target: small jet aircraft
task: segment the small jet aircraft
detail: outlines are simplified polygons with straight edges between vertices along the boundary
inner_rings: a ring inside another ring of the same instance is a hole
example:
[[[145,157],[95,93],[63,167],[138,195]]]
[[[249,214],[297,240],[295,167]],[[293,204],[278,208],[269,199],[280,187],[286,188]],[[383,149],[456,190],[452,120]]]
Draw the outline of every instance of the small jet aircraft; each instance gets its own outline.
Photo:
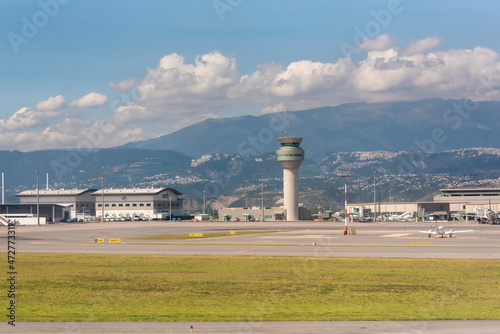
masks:
[[[484,208],[476,208],[476,218],[479,222],[484,224],[487,223],[495,224],[499,223],[500,216],[500,212],[496,212],[491,209],[491,199],[489,202],[489,207],[488,209]]]
[[[496,224],[498,219],[498,214],[494,211],[490,209],[489,208],[486,214],[486,222],[490,222],[492,224]],[[480,218],[481,222],[483,221]]]
[[[431,235],[441,235],[441,237],[444,237],[445,235],[449,235],[449,237],[452,237],[452,234],[459,233],[471,232],[475,230],[464,230],[456,231],[452,229],[448,231],[445,231],[443,226],[439,226],[434,229],[431,229],[427,231],[419,231],[420,233],[424,233],[428,234],[428,237],[431,237]]]

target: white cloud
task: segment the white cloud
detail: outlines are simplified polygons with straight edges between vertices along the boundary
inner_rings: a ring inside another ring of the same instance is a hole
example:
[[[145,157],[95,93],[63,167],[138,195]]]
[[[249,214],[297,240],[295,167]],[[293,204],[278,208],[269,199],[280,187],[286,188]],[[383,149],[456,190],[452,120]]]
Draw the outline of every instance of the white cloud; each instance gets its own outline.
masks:
[[[149,118],[154,116],[150,111],[149,113],[145,107],[132,104],[128,104],[130,105],[126,105],[118,107],[116,112],[113,117],[113,120],[117,123],[124,123],[134,121],[141,121],[148,120]]]
[[[69,115],[58,124],[47,126],[37,139],[34,132],[26,132],[20,137],[28,143],[31,137],[33,147],[46,140],[46,147],[65,147],[78,146],[87,131],[98,131],[105,124],[108,131],[102,132],[98,147],[107,147],[119,145],[129,141],[155,137],[210,118],[218,117],[225,111],[243,106],[254,106],[266,113],[284,110],[297,110],[353,102],[379,102],[399,100],[414,100],[437,97],[444,98],[475,98],[481,100],[500,100],[500,66],[497,53],[490,49],[479,47],[463,49],[428,52],[440,46],[441,38],[434,37],[415,42],[406,48],[401,49],[393,45],[388,35],[384,35],[363,45],[367,52],[365,58],[356,62],[349,58],[343,58],[333,62],[317,62],[309,60],[301,60],[284,65],[273,63],[259,65],[253,73],[241,74],[236,59],[216,51],[196,57],[194,64],[187,63],[182,56],[174,53],[161,58],[156,68],[150,69],[143,78],[132,78],[116,83],[110,83],[111,87],[118,90],[135,89],[130,98],[117,107],[115,114],[106,122],[98,122]],[[48,120],[59,115],[54,111],[42,111],[23,107],[7,120],[0,120],[0,127],[6,131],[15,131],[48,125]],[[71,107],[86,108],[104,104],[108,100],[106,95],[92,93],[70,103]],[[17,145],[11,139],[12,148],[32,147],[19,140]],[[56,97],[41,102],[57,106]]]
[[[14,113],[4,124],[5,129],[10,130],[15,130],[21,128],[26,128],[24,129],[30,128],[36,125],[35,115],[36,111],[31,108],[23,107]]]
[[[58,116],[59,112],[55,111],[51,111],[43,112],[27,107],[23,107],[17,111],[6,121],[2,119],[0,121],[0,127],[7,131],[20,130],[27,130],[34,127],[44,125],[50,120]]]
[[[109,83],[110,87],[116,90],[123,91],[127,91],[132,89],[136,87],[138,83],[136,79],[134,78],[129,78],[122,81],[116,83],[112,82]]]
[[[69,105],[72,107],[81,108],[88,108],[92,107],[99,106],[106,104],[108,98],[107,95],[100,94],[95,92],[94,92],[84,95],[84,96],[77,100],[73,100]]]
[[[388,34],[382,34],[373,39],[369,39],[363,40],[363,42],[359,45],[358,46],[359,49],[366,51],[376,51],[385,50],[391,47],[392,42]]]
[[[138,80],[137,91],[130,101],[123,103],[124,108],[118,108],[115,116],[128,114],[125,118],[130,120],[140,118],[136,116],[131,117],[141,107],[145,119],[150,119],[156,126],[160,121],[167,125],[162,127],[163,131],[175,130],[185,125],[189,125],[199,120],[214,116],[219,111],[228,106],[234,105],[234,100],[228,96],[229,89],[236,86],[241,78],[235,58],[223,56],[220,52],[215,51],[210,53],[196,57],[194,64],[186,64],[183,57],[174,53],[163,57],[156,68],[150,69],[144,78]],[[124,117],[120,117],[121,122]]]
[[[287,110],[286,106],[282,103],[280,103],[274,105],[262,108],[262,112],[263,114],[279,112],[285,111]]]
[[[48,98],[48,99],[44,101],[40,101],[40,102],[36,104],[35,109],[41,111],[51,111],[58,110],[62,108],[65,102],[64,96],[60,95],[56,95],[58,96]]]
[[[441,45],[442,39],[441,37],[431,37],[421,40],[419,40],[409,45],[403,52],[405,54],[409,56],[425,52],[426,51],[433,49],[435,49]]]
[[[290,63],[285,67],[280,64],[272,63],[259,65],[256,71],[250,74],[240,74],[235,58],[225,56],[216,51],[197,57],[194,64],[188,64],[182,56],[174,53],[163,57],[156,68],[150,69],[144,78],[137,79],[137,95],[117,109],[113,122],[122,126],[134,126],[139,123],[143,126],[149,122],[152,136],[167,133],[198,122],[210,117],[217,117],[220,111],[242,105],[261,106],[263,113],[274,112],[286,107],[289,111],[352,102],[378,102],[396,100],[413,100],[432,97],[453,98],[470,98],[486,73],[490,73],[495,80],[500,81],[500,67],[497,53],[489,49],[481,48],[424,53],[439,46],[441,39],[437,37],[417,41],[405,49],[396,48],[388,35],[382,35],[362,46],[368,51],[364,59],[356,63],[349,58],[343,58],[331,63],[302,60]],[[488,92],[487,98],[500,99],[500,91]],[[154,133],[155,129],[162,132]]]
[[[184,63],[184,58],[174,53],[163,57],[160,61],[159,66],[155,69],[151,69],[143,80],[138,88],[140,92],[146,96],[152,95],[153,97],[160,96],[172,98],[178,94],[195,96],[196,97],[218,94],[223,89],[235,83],[239,80],[239,73],[237,69],[237,64],[235,59],[226,57],[218,52],[213,52],[208,54],[202,55],[197,57],[194,65]]]
[[[276,75],[271,88],[273,93],[278,96],[294,96],[305,93],[313,95],[324,92],[334,87],[348,79],[348,75],[352,68],[352,63],[348,60],[340,60],[336,63],[329,63],[313,62],[306,60],[296,62],[292,63],[282,72]]]
[[[16,134],[10,132],[6,132],[2,131],[0,134],[0,149],[7,150],[18,149],[16,150],[28,151],[44,149],[44,147],[38,144],[42,143],[43,137],[40,133],[32,132],[27,131],[22,133]],[[47,145],[46,148],[51,146]]]

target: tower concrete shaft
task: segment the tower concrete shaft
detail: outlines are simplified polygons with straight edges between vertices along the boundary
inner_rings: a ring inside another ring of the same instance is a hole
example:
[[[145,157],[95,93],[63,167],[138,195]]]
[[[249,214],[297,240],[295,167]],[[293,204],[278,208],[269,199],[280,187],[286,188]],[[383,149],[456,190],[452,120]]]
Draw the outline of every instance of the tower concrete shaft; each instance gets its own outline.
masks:
[[[279,139],[282,147],[277,152],[277,158],[283,169],[284,205],[286,220],[290,221],[299,220],[299,211],[298,207],[299,203],[298,198],[298,170],[304,158],[304,150],[299,146],[303,138],[293,137],[283,137]]]

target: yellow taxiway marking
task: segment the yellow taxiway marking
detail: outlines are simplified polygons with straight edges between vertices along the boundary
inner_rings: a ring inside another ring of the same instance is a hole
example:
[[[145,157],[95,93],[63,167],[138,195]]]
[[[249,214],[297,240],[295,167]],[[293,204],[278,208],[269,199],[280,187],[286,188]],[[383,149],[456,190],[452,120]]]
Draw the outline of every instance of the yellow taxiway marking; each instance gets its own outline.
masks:
[[[409,242],[411,243],[420,244],[429,243],[429,244],[432,242],[426,242],[423,241],[419,242]]]

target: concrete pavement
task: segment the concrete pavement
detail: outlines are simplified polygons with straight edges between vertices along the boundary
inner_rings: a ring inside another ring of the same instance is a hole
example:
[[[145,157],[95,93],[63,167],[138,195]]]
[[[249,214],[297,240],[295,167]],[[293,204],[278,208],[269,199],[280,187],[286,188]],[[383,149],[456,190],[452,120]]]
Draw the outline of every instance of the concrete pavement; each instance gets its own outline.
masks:
[[[363,321],[351,322],[347,321],[325,322],[189,322],[179,322],[175,323],[167,322],[139,322],[95,323],[18,323],[14,328],[3,323],[0,326],[0,333],[21,333],[25,334],[40,333],[104,333],[108,334],[115,333],[139,333],[158,334],[162,333],[177,334],[190,334],[193,325],[193,334],[258,333],[288,334],[329,333],[365,333],[376,334],[380,333],[433,334],[463,334],[467,333],[496,334],[500,325],[500,321],[487,321]]]
[[[433,224],[425,223],[391,223],[351,224],[356,230],[356,235],[342,235],[343,224],[328,222],[237,222],[114,222],[110,223],[63,224],[35,226],[16,226],[16,252],[33,252],[109,254],[231,255],[286,256],[402,257],[425,258],[453,258],[500,259],[500,226],[457,223],[444,225],[446,229],[474,229],[474,232],[459,234],[450,238],[430,237],[417,231],[433,229]],[[194,238],[187,240],[138,240],[133,238],[139,237],[163,235],[187,235],[191,233],[215,233],[224,231],[228,236],[224,237],[202,239]],[[114,238],[122,239],[120,244],[94,243],[95,238],[107,240]],[[240,231],[276,231],[280,232],[266,234],[238,235]],[[229,236],[230,230],[236,231],[236,236]],[[2,240],[7,236],[6,229]]]

